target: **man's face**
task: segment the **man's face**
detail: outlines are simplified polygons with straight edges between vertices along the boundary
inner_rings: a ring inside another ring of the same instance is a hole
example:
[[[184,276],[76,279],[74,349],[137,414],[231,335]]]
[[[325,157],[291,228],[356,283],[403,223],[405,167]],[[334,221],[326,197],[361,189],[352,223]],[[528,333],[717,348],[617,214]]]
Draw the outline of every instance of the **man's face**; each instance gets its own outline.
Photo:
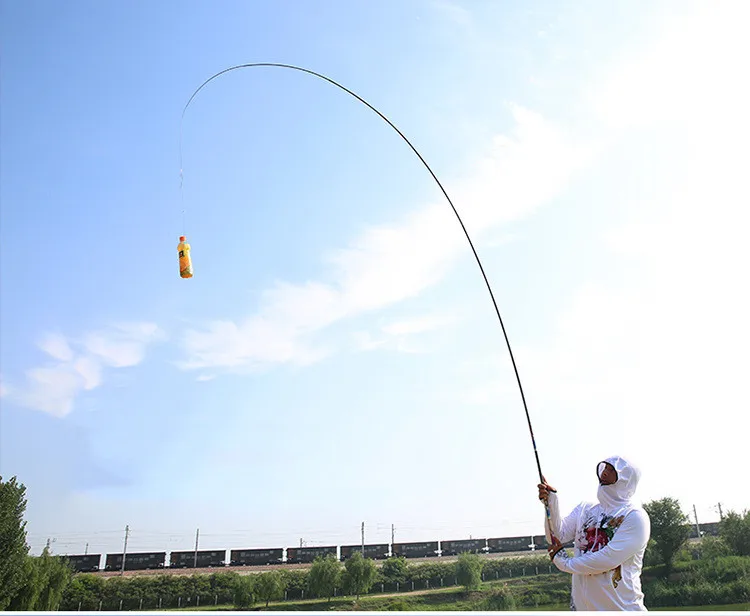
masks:
[[[600,463],[598,470],[599,479],[601,485],[611,485],[617,481],[617,474],[615,468],[611,464],[607,463]]]

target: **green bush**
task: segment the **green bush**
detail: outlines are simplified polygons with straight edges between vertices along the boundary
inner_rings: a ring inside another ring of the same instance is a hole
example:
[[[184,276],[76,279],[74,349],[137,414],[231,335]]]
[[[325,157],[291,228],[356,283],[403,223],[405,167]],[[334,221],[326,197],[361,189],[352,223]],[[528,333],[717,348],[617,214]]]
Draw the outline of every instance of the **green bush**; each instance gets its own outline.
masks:
[[[750,556],[750,510],[744,510],[741,514],[730,510],[719,525],[719,532],[721,537],[734,553],[741,556]]]
[[[455,562],[449,562],[447,563],[427,563],[411,564],[407,565],[405,572],[404,581],[409,582],[413,581],[416,582],[439,578],[451,579],[456,575]]]
[[[693,564],[690,571],[691,577],[694,579],[719,582],[724,583],[736,580],[745,580],[750,579],[750,558],[737,556],[726,556],[720,558],[701,560]]]
[[[703,538],[702,537],[699,549],[701,559],[712,559],[732,555],[732,550],[723,539],[718,537],[707,536]]]
[[[308,570],[290,569],[281,569],[281,574],[283,578],[283,583],[286,589],[291,592],[299,592],[308,589]]]
[[[495,590],[485,598],[481,605],[481,610],[486,611],[511,611],[516,609],[516,600],[512,591],[505,585],[500,588]]]
[[[653,579],[644,582],[644,591],[647,607],[673,607],[741,603],[750,601],[750,558],[730,556],[712,559],[704,559],[688,563],[675,572],[676,579],[665,580]]]
[[[551,602],[547,593],[539,592],[531,592],[524,595],[522,599],[521,603],[523,607],[537,607],[541,605],[547,605],[551,603]]]
[[[532,587],[524,590],[523,592],[516,594],[516,602],[519,608],[536,607],[557,604],[566,604],[570,602],[570,598],[571,592],[569,583],[563,588],[550,588],[546,585],[542,587]]]
[[[384,561],[382,565],[379,569],[382,580],[376,580],[385,583],[404,583],[407,578],[407,572],[409,567],[404,557],[391,557]]]
[[[729,604],[750,603],[750,580],[746,579],[741,580],[737,580],[726,585],[726,603]]]
[[[535,575],[537,567],[540,574],[545,574],[550,573],[550,568],[551,563],[549,557],[541,555],[535,556],[494,559],[488,559],[484,561],[482,573],[483,573],[485,580],[499,579],[508,577],[508,572],[511,571],[513,576],[521,576],[525,569],[525,575]],[[553,565],[551,571],[553,573],[558,571]]]
[[[459,584],[462,585],[467,592],[478,589],[482,581],[482,560],[477,554],[464,553],[459,556],[455,566],[456,578]]]
[[[694,585],[688,587],[689,601],[689,605],[698,605],[696,606],[718,604],[724,603],[724,589],[721,585],[714,582],[702,581]]]
[[[249,607],[255,602],[254,576],[248,575],[244,576],[238,576],[235,586],[235,595],[234,604],[238,607],[242,609]]]

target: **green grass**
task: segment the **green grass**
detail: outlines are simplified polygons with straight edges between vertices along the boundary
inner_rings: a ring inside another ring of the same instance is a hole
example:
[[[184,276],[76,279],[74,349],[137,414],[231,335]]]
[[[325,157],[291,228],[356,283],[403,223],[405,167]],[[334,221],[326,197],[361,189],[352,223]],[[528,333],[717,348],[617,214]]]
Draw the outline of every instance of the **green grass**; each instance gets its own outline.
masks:
[[[443,600],[427,599],[427,595],[411,596],[404,592],[405,596],[383,597],[369,597],[361,598],[359,605],[355,606],[351,597],[338,597],[333,599],[330,604],[325,600],[315,599],[302,601],[270,603],[268,611],[347,611],[351,610],[364,611],[476,611],[477,608],[472,600],[459,597],[451,600],[447,597]],[[650,611],[750,611],[750,603],[742,604],[672,607],[657,607],[649,608]],[[530,607],[517,607],[521,611],[570,611],[568,602]],[[235,607],[229,604],[214,606],[201,606],[197,608],[183,608],[169,611],[236,611]],[[250,609],[265,611],[265,605],[255,605]],[[433,591],[427,594],[438,594],[442,591]]]

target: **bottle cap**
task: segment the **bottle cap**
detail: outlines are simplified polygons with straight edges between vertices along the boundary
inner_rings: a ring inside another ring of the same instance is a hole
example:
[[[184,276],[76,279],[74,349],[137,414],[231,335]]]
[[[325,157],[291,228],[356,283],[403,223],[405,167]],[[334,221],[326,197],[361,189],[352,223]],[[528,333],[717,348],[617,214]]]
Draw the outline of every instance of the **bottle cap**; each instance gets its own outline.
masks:
[[[179,240],[181,241],[179,242],[183,242],[187,239],[186,238],[185,236],[180,236]]]

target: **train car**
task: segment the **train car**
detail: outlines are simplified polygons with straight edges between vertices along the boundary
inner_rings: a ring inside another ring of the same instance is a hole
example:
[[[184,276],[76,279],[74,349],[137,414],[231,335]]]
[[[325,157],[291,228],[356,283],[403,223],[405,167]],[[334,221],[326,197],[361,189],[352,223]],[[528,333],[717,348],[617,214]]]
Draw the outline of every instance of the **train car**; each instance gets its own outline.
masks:
[[[389,544],[366,544],[364,547],[364,554],[365,558],[376,560],[388,558],[389,552]],[[353,553],[362,551],[362,544],[356,545],[341,546],[340,551],[340,557],[341,561],[344,561],[351,557]]]
[[[196,563],[196,551],[174,551],[170,553],[170,568],[191,568],[195,566],[201,568],[225,566],[226,550],[206,550],[197,552],[197,566]]]
[[[438,552],[438,541],[432,541],[428,542],[393,543],[392,550],[393,556],[402,556],[408,558],[419,558],[437,556]]]
[[[699,524],[701,536],[719,536],[719,522],[712,522],[710,523],[701,523]],[[689,538],[695,539],[698,538],[698,533],[695,524],[690,524]]]
[[[536,550],[547,550],[547,541],[545,535],[537,535],[533,537],[533,543]],[[574,543],[572,540],[562,545],[565,548],[574,548]]]
[[[466,539],[462,540],[440,541],[441,556],[452,556],[467,552],[477,554],[485,553],[487,550],[486,539]]]
[[[157,552],[155,553],[127,553],[125,559],[125,570],[143,570],[165,568],[166,552]],[[110,571],[122,569],[122,554],[106,554],[105,570]]]
[[[65,557],[71,565],[75,573],[90,572],[98,571],[100,566],[101,558],[101,554],[90,554],[86,555],[69,555]]]
[[[286,561],[288,563],[311,563],[318,557],[325,557],[329,555],[337,556],[337,546],[328,546],[324,547],[313,547],[291,548],[287,548]]]
[[[720,522],[712,522],[710,523],[700,524],[701,531],[706,535],[715,536],[719,536]]]
[[[283,548],[273,548],[271,549],[245,549],[231,550],[230,555],[230,566],[258,566],[263,565],[278,564],[282,563],[283,557]]]
[[[493,553],[530,551],[532,544],[536,545],[533,536],[520,536],[522,537],[499,538],[488,538],[487,540],[488,552]]]

